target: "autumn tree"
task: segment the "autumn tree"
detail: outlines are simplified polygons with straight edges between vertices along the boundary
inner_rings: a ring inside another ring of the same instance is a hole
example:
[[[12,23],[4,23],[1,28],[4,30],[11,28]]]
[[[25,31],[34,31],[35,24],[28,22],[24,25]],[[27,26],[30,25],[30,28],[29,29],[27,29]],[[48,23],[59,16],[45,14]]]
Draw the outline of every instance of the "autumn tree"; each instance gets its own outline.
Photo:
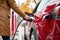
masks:
[[[27,12],[31,13],[33,9],[34,8],[30,8],[28,7],[30,2],[33,1],[36,5],[36,0],[26,0],[26,3],[21,3],[23,4],[19,5],[19,8],[22,10],[20,11]]]

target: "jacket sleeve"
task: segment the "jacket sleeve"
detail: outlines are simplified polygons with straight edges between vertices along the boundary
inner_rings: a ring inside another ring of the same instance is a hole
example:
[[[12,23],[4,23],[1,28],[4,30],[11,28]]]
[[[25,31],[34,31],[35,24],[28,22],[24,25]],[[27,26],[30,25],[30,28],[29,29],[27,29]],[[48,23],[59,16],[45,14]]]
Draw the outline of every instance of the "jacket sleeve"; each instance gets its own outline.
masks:
[[[25,17],[26,14],[22,12],[21,11],[16,4],[14,0],[8,0],[8,3],[13,10],[18,13],[21,17]]]

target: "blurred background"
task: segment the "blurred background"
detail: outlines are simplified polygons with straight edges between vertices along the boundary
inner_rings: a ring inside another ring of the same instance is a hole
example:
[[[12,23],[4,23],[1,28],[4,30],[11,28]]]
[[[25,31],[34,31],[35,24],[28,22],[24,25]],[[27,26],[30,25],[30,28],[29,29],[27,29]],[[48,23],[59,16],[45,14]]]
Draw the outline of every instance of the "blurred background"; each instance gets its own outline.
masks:
[[[10,13],[11,11],[10,24],[10,35],[11,33],[10,39],[13,40],[11,39],[18,40],[26,40],[25,36],[26,38],[27,36],[27,40],[29,40],[29,34],[31,26],[30,28],[31,24],[31,22],[26,21],[21,18],[16,12],[13,12],[15,11],[11,9]],[[32,12],[33,10],[37,4],[40,0],[15,0],[17,5],[21,10],[23,12],[33,13]]]

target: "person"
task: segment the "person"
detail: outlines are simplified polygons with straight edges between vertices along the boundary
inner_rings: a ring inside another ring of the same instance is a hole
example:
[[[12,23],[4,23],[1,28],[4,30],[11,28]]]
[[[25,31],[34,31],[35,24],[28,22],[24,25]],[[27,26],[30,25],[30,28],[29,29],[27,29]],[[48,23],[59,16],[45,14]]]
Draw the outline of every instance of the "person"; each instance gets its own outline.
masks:
[[[21,12],[21,11],[16,4],[14,0],[0,0],[0,35],[2,36],[3,40],[9,40],[10,36],[10,15],[9,17],[10,13],[10,8],[11,8],[16,12],[22,17],[26,20],[29,20],[30,19],[29,16],[28,16],[23,12]]]

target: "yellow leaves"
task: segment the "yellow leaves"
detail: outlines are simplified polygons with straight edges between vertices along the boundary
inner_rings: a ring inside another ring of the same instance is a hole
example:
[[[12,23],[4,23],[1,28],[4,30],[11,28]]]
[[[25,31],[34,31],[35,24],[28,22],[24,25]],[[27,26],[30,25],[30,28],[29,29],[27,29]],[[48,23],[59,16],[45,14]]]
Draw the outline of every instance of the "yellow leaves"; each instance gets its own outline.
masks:
[[[32,9],[28,7],[30,5],[27,3],[24,4],[23,2],[19,7],[20,8],[22,12],[26,12],[31,13],[33,9]]]
[[[25,4],[23,3],[18,7],[22,10],[20,11],[31,13],[32,11],[32,9],[28,7],[28,4]]]
[[[26,0],[26,2],[21,4],[22,5],[19,5],[20,10],[23,12],[33,13],[32,12],[33,8],[34,9],[30,3],[32,2],[36,4],[36,0]]]

